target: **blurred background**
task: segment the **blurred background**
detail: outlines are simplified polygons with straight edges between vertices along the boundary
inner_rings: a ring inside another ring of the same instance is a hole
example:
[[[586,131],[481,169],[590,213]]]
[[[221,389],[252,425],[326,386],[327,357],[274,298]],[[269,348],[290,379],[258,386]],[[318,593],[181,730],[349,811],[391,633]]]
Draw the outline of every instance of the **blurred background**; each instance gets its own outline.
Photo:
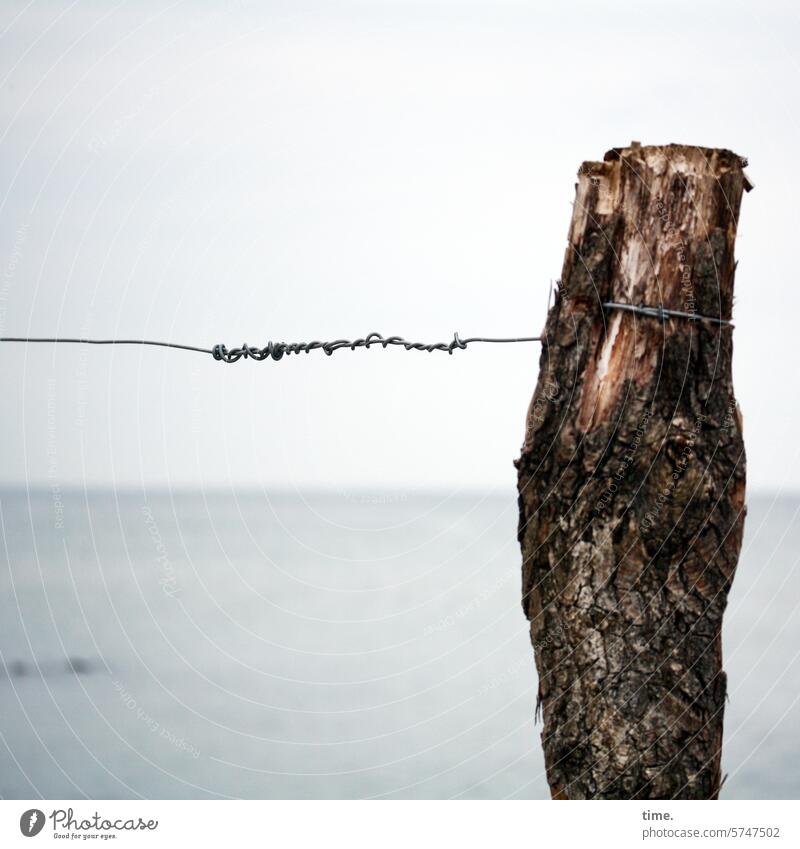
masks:
[[[428,342],[473,335],[536,335],[543,326],[551,281],[560,275],[577,169],[613,146],[675,142],[726,147],[748,158],[755,190],[744,197],[737,246],[734,379],[745,422],[750,510],[741,560],[726,619],[725,650],[729,679],[723,797],[796,798],[800,685],[797,556],[800,547],[795,326],[800,290],[794,283],[799,11],[788,3],[481,2],[20,2],[5,0],[0,15],[0,334],[164,339],[202,346],[360,337],[373,330]],[[0,794],[4,797],[541,797],[548,796],[534,707],[537,677],[520,599],[514,460],[538,369],[539,345],[478,346],[453,354],[371,350],[224,365],[197,354],[138,348],[1,346],[0,487]]]

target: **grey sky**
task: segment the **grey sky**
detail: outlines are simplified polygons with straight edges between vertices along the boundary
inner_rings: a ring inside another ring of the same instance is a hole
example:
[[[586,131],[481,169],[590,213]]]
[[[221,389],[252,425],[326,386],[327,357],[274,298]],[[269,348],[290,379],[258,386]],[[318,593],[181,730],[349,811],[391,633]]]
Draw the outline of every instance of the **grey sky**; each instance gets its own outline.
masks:
[[[560,273],[577,167],[615,145],[675,142],[728,147],[749,158],[755,190],[744,198],[738,245],[734,378],[744,420],[751,488],[800,488],[797,442],[797,168],[798,12],[791,4],[687,3],[213,3],[5,2],[0,6],[0,329],[4,334],[138,336],[204,345],[357,337],[373,330],[430,342],[453,336],[536,334],[543,325],[550,281]],[[538,344],[443,354],[367,351],[226,366],[194,354],[136,349],[2,348],[2,483],[236,484],[414,490],[432,487],[509,487],[538,363]]]

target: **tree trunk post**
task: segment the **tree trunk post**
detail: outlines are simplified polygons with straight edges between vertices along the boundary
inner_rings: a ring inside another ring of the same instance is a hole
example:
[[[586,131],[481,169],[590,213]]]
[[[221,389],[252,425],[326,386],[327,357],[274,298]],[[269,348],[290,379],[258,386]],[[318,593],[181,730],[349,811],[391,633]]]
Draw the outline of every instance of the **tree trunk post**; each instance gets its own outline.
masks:
[[[642,146],[635,142],[580,167],[562,276],[544,329],[538,381],[528,413],[525,439],[518,467],[523,607],[530,624],[539,681],[537,709],[543,712],[542,741],[552,798],[717,799],[721,785],[720,762],[726,678],[722,669],[721,624],[741,545],[745,510],[745,462],[741,417],[733,395],[731,364],[733,326],[603,307],[607,302],[651,306],[724,320],[731,319],[735,263],[734,244],[742,191],[750,189],[742,158],[726,150],[677,145]]]

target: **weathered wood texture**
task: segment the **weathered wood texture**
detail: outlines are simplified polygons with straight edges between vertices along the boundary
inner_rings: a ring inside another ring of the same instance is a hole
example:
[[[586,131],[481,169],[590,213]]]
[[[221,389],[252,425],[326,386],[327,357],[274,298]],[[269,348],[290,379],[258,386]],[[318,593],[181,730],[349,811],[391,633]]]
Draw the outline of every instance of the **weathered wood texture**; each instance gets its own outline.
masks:
[[[749,189],[741,158],[728,151],[676,145],[643,148],[636,143],[581,166],[560,287],[545,326],[538,381],[528,414],[525,443],[518,464],[524,610],[531,623],[544,725],[542,736],[549,784],[554,798],[716,798],[720,788],[720,758],[726,679],[722,669],[721,622],[740,551],[745,509],[745,461],[741,422],[731,380],[732,328],[677,319],[662,321],[622,311],[603,311],[602,302],[642,303],[730,320],[732,310],[735,236],[742,190]]]

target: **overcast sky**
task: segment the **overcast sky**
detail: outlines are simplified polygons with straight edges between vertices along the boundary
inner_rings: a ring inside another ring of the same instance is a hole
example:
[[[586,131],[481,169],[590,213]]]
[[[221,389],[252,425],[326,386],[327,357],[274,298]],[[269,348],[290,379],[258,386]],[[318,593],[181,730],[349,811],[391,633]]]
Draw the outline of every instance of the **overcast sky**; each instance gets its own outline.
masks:
[[[303,2],[3,2],[0,8],[0,334],[142,337],[200,344],[355,338],[373,330],[429,342],[461,336],[537,334],[544,322],[550,280],[559,277],[579,164],[632,141],[725,146],[748,158],[756,190],[744,197],[737,249],[734,382],[744,417],[750,489],[800,489],[798,446],[798,162],[799,18],[795,4],[743,3]],[[428,488],[513,488],[526,408],[536,379],[539,348],[536,344],[472,348],[452,355],[372,350],[225,365],[199,355],[155,349],[0,348],[2,483],[248,485],[411,492]]]

